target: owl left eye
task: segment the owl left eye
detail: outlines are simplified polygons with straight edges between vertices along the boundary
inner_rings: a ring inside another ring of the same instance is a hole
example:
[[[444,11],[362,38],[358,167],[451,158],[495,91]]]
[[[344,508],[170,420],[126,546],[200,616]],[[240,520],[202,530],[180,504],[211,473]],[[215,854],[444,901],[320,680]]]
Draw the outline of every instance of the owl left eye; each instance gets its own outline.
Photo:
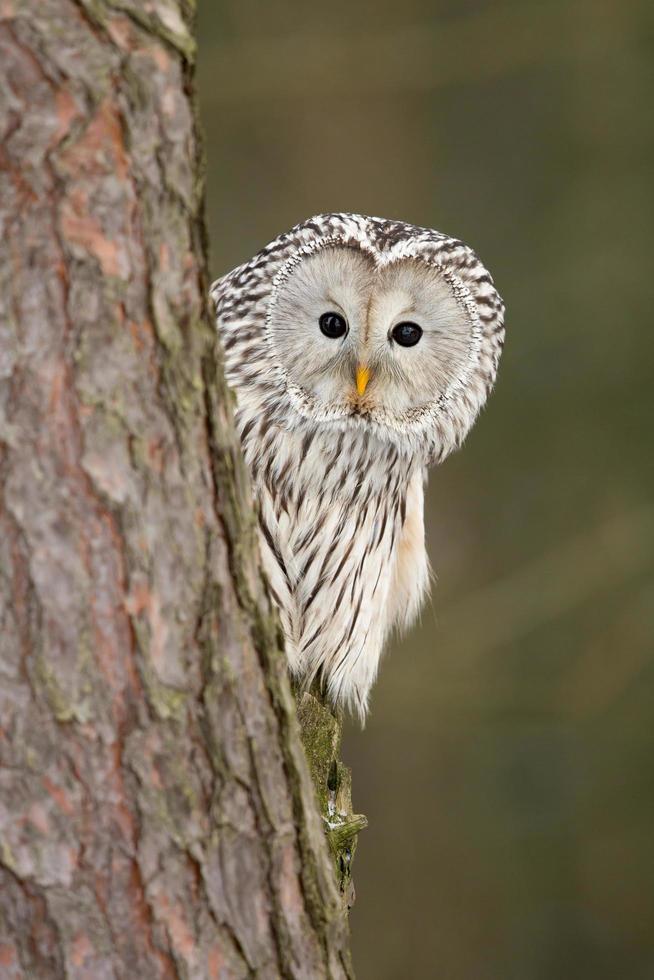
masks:
[[[343,336],[347,330],[347,324],[344,318],[336,312],[330,311],[322,314],[319,319],[319,325],[322,333],[327,337],[331,339],[335,339]]]
[[[403,322],[396,325],[391,332],[392,339],[401,346],[406,347],[410,347],[416,345],[421,338],[423,332],[420,326],[412,322]]]

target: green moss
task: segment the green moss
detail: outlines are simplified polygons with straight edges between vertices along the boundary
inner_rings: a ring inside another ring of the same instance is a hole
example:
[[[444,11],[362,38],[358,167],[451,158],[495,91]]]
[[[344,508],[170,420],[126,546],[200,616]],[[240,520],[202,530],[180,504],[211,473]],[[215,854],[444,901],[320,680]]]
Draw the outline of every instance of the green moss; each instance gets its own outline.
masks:
[[[312,779],[319,801],[321,812],[326,814],[330,792],[329,788],[330,776],[334,762],[340,750],[341,734],[341,725],[340,720],[329,707],[312,694],[305,691],[297,697],[297,707],[302,739]]]
[[[301,736],[326,833],[336,878],[343,904],[349,908],[353,902],[352,865],[359,831],[367,826],[367,817],[352,812],[351,791],[351,772],[340,759],[342,732],[342,718],[324,699],[318,689],[296,692],[297,712],[301,730]]]

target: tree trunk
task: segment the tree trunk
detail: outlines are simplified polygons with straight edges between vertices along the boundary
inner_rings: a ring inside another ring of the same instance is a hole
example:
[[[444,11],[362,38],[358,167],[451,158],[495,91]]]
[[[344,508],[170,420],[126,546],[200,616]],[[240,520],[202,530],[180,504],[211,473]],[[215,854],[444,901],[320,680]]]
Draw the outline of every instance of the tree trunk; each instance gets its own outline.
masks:
[[[260,575],[248,485],[237,444],[209,311],[198,142],[192,97],[192,0],[0,0],[0,975],[4,978],[349,977],[347,930],[306,766],[277,632]]]

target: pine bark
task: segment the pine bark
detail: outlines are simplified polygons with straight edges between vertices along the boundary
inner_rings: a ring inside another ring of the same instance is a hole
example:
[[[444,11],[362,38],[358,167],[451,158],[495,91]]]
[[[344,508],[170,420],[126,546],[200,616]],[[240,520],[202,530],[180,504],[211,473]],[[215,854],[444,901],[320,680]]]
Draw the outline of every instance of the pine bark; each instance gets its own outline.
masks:
[[[194,50],[191,0],[0,0],[0,974],[3,978],[350,977],[347,929],[304,756],[278,634],[258,565],[254,517],[209,311],[198,136],[192,92]]]

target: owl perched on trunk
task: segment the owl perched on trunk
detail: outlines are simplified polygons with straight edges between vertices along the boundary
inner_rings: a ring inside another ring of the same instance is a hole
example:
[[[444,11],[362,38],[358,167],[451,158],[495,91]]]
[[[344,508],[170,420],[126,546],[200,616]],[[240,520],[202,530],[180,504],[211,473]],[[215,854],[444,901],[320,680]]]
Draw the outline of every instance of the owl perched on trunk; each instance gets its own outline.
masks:
[[[279,610],[291,672],[308,684],[318,677],[334,703],[351,707],[364,718],[384,643],[393,627],[405,628],[415,618],[428,587],[429,568],[424,539],[423,498],[427,466],[440,462],[461,444],[493,386],[504,337],[503,304],[489,274],[468,246],[441,233],[392,220],[338,213],[316,216],[278,237],[248,262],[216,282],[212,288],[229,381],[237,400],[236,422],[258,505],[262,556],[273,599]]]

